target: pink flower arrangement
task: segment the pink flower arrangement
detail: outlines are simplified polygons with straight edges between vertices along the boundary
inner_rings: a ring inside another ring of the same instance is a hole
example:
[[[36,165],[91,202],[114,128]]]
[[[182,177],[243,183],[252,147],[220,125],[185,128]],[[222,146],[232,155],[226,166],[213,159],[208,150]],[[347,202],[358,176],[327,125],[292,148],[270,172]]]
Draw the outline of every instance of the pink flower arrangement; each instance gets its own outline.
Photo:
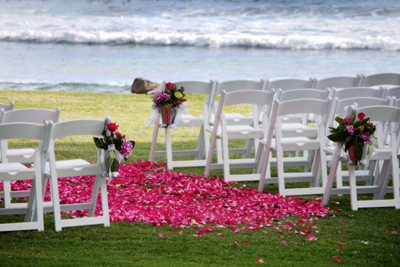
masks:
[[[184,92],[185,88],[181,87],[180,89],[177,89],[176,85],[172,83],[168,83],[167,82],[166,87],[164,92],[158,91],[154,92],[153,95],[153,102],[154,106],[158,107],[165,106],[166,108],[177,107],[186,101]]]
[[[365,118],[365,114],[361,112],[356,117],[355,110],[353,114],[348,117],[344,118],[336,117],[335,120],[339,125],[335,128],[330,126],[330,130],[331,134],[327,137],[332,141],[344,145],[344,150],[346,151],[356,142],[362,146],[365,144],[371,144],[371,138],[376,130],[376,126],[371,123],[369,118]]]
[[[107,124],[107,129],[105,128],[102,134],[103,138],[94,137],[94,141],[97,148],[107,150],[109,149],[109,145],[114,145],[116,150],[119,151],[126,161],[128,156],[130,156],[135,145],[135,141],[126,140],[124,135],[123,135],[117,131],[119,125],[111,122]]]

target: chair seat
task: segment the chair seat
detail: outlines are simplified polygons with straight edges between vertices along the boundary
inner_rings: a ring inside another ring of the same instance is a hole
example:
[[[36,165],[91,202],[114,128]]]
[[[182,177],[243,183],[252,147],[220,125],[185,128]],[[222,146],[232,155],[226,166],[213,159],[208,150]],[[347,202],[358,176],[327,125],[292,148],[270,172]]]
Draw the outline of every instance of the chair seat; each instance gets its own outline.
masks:
[[[29,168],[24,165],[20,163],[1,163],[0,166],[0,171],[5,171],[14,172],[24,170],[29,170]]]
[[[224,113],[228,125],[252,125],[254,120],[252,114],[243,115],[238,113]],[[211,117],[210,124],[213,125],[214,125],[215,119],[214,114],[212,114]]]
[[[204,122],[204,120],[202,116],[201,115],[197,117],[194,116],[189,114],[182,114],[181,117],[181,121],[179,125],[179,127],[199,127],[203,126]]]
[[[228,133],[228,138],[231,139],[256,138],[262,138],[263,136],[263,130],[259,128],[255,128],[251,126],[247,125],[229,125],[231,126],[227,126],[226,132]],[[222,133],[221,128],[218,128],[217,134],[217,138],[222,138]],[[213,133],[214,126],[207,127],[207,132]]]

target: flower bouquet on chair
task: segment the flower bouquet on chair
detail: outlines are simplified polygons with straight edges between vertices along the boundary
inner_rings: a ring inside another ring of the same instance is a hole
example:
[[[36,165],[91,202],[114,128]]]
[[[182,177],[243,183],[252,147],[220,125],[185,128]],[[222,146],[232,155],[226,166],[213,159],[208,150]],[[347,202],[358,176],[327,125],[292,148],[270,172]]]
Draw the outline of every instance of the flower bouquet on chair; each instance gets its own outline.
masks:
[[[327,136],[329,140],[335,142],[347,152],[349,165],[363,165],[364,160],[366,155],[371,155],[371,146],[375,143],[375,139],[376,139],[373,135],[376,130],[376,126],[370,122],[370,118],[365,118],[365,114],[361,112],[356,117],[356,110],[354,110],[350,116],[344,118],[336,117],[335,120],[338,124],[337,128],[329,127],[331,134]]]
[[[126,140],[124,135],[123,135],[117,131],[119,125],[109,122],[111,123],[106,124],[102,134],[102,138],[94,137],[94,141],[97,148],[104,150],[104,160],[102,163],[102,171],[101,175],[104,177],[114,178],[115,177],[119,177],[118,169],[120,163],[123,159],[127,160],[127,157],[130,156],[135,145],[135,141]]]
[[[153,108],[158,109],[161,116],[163,127],[167,127],[171,124],[174,124],[175,119],[179,108],[182,103],[186,101],[184,92],[186,88],[182,87],[179,90],[174,83],[168,83],[164,86],[166,87],[164,91],[157,91],[153,93]]]

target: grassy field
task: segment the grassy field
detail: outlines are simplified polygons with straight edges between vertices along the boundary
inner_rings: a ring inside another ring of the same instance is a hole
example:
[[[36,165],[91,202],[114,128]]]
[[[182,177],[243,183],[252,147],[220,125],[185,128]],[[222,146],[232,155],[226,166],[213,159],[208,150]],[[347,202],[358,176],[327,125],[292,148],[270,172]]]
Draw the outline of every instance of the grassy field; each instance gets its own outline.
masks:
[[[221,229],[222,237],[211,234],[198,238],[191,236],[199,229],[191,228],[179,236],[169,226],[159,227],[143,223],[130,222],[112,223],[110,227],[92,226],[65,228],[60,232],[55,232],[52,214],[45,214],[45,232],[34,231],[6,232],[0,233],[0,266],[259,266],[264,264],[256,262],[259,257],[269,266],[400,266],[400,211],[393,208],[360,209],[359,211],[351,211],[348,196],[330,198],[340,204],[330,204],[328,208],[341,210],[319,219],[315,224],[321,232],[315,235],[318,239],[308,246],[304,240],[304,235],[286,234],[287,244],[281,244],[281,237],[279,233],[271,229],[265,235],[260,231],[233,233],[231,228]],[[137,143],[134,152],[128,161],[147,160],[150,148],[153,126],[142,132],[134,133],[145,125],[150,114],[151,98],[146,95],[116,94],[105,94],[78,92],[0,91],[0,103],[15,102],[15,109],[32,108],[61,109],[60,121],[79,118],[92,118],[101,119],[108,115],[120,126],[119,131]],[[58,159],[68,158],[76,156],[92,161],[96,160],[94,142],[89,138],[76,137],[57,141],[56,152]],[[177,149],[194,148],[198,129],[180,129],[172,132],[173,147]],[[187,105],[194,115],[200,114],[203,98],[189,95]],[[173,170],[202,175],[204,168],[178,168]],[[18,147],[33,144],[14,141],[9,147]],[[265,187],[272,193],[278,193],[277,185],[269,185]],[[157,149],[163,149],[163,135],[161,132]],[[211,174],[223,177],[222,170],[213,170]],[[246,187],[257,187],[257,182],[246,182]],[[236,246],[232,240],[242,244],[249,241],[249,246]],[[2,215],[1,222],[7,221],[10,217]],[[170,239],[159,238],[159,232]],[[317,196],[307,196],[303,199],[313,199]],[[336,255],[342,262],[331,259]],[[238,170],[244,174],[250,170]],[[21,216],[12,216],[16,221]],[[294,245],[299,241],[303,245]],[[367,199],[371,196],[360,196]],[[398,234],[390,234],[394,230]],[[166,159],[158,158],[160,162]],[[336,250],[343,247],[343,251]]]

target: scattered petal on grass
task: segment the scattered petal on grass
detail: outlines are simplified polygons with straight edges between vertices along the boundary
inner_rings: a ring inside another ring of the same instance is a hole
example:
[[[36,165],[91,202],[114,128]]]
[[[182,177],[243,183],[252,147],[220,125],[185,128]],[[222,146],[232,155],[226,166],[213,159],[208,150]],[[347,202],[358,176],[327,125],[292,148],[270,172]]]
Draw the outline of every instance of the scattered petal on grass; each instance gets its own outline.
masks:
[[[338,262],[343,262],[343,260],[340,260],[337,256],[333,256],[332,259],[336,260]]]
[[[397,232],[395,231],[391,231],[392,236],[393,234],[397,234]]]
[[[235,245],[240,246],[239,243],[233,240],[232,241]]]
[[[164,162],[160,163],[141,160],[120,165],[119,170],[120,177],[113,179],[107,186],[110,222],[141,222],[152,224],[156,227],[162,227],[168,224],[172,228],[181,230],[190,227],[203,227],[207,224],[237,226],[243,223],[249,224],[245,231],[259,229],[261,224],[265,226],[273,226],[271,222],[281,222],[281,226],[288,224],[282,222],[290,216],[297,216],[308,222],[317,217],[324,217],[331,211],[319,201],[306,201],[300,198],[288,196],[284,197],[278,194],[260,193],[255,188],[243,187],[237,187],[237,182],[226,182],[216,177],[206,178],[202,176],[180,172],[173,172],[167,169]],[[60,179],[58,184],[60,192],[68,192],[68,194],[60,194],[60,202],[67,204],[85,203],[91,199],[95,176],[79,176]],[[13,191],[28,190],[31,185],[31,181],[24,181],[11,184]],[[88,216],[89,210],[61,212],[73,218]],[[101,201],[96,201],[95,216],[102,215]],[[47,184],[44,199],[48,202],[51,198],[49,185]],[[214,231],[216,227],[208,227],[199,230],[199,234]]]
[[[264,261],[260,258],[258,258],[257,261],[259,263],[264,263]]]
[[[295,242],[295,245],[301,245],[301,243],[299,242]]]
[[[169,239],[169,236],[166,236],[163,238],[168,239]]]
[[[345,249],[341,248],[337,248],[339,249],[336,249],[336,251],[343,251]]]
[[[357,253],[357,251],[353,251],[352,253],[353,255]]]
[[[159,233],[158,235],[159,237],[163,237],[163,234]]]
[[[231,257],[234,257],[236,255],[231,255]]]
[[[265,234],[267,234],[267,231],[261,231]]]
[[[308,242],[305,244],[309,245],[312,245],[312,242]]]
[[[306,240],[312,241],[313,240],[317,240],[319,239],[311,235],[307,235]]]
[[[338,241],[339,245],[342,245],[342,241]]]
[[[336,232],[339,234],[341,234],[341,231]]]
[[[281,241],[281,244],[285,244],[289,242],[287,241],[283,241],[285,240]]]
[[[243,244],[247,246],[248,244],[249,246],[249,242],[244,242]]]
[[[360,242],[366,245],[370,244],[369,243],[369,241],[362,241]]]
[[[341,221],[338,222],[341,224],[345,224],[345,222]]]
[[[320,230],[314,230],[315,233],[320,233],[322,231]]]
[[[225,234],[219,233],[215,234],[218,236],[223,236]]]
[[[336,217],[335,213],[334,215],[333,213],[332,217]]]

